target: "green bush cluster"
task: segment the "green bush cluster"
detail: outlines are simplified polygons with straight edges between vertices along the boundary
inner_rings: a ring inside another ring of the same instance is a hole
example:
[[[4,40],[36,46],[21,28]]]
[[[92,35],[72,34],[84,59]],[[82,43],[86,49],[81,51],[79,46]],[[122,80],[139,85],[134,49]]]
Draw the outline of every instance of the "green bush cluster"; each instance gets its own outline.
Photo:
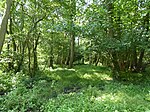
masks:
[[[5,95],[3,96],[1,96],[1,103],[0,107],[2,112],[9,112],[7,111],[14,112],[29,112],[27,111],[35,112],[40,111],[40,106],[44,104],[46,100],[52,97],[53,92],[50,85],[51,85],[51,82],[47,82],[47,81],[43,79],[41,81],[40,79],[33,82],[33,80],[29,78],[29,80],[27,77],[25,81],[25,79],[21,82],[12,90]]]

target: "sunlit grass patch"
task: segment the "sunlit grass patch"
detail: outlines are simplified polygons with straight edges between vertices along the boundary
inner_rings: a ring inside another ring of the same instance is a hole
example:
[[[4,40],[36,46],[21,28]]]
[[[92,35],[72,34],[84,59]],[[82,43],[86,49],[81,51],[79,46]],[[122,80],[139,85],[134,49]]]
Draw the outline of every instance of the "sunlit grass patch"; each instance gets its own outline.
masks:
[[[112,78],[106,74],[104,73],[96,73],[90,74],[86,73],[84,74],[80,74],[80,78],[94,80],[112,80]]]
[[[91,66],[87,65],[81,65],[79,69],[79,66],[75,67],[75,68],[77,72],[79,77],[85,79],[96,81],[101,80],[112,80],[111,75],[111,73],[109,69],[105,67],[97,67],[90,65]],[[88,66],[88,70],[87,68]]]
[[[114,102],[118,103],[117,102],[122,100],[122,97],[124,94],[119,95],[110,93],[105,93],[107,94],[102,94],[101,96],[95,97],[91,97],[94,101],[103,102],[108,101],[116,103]]]

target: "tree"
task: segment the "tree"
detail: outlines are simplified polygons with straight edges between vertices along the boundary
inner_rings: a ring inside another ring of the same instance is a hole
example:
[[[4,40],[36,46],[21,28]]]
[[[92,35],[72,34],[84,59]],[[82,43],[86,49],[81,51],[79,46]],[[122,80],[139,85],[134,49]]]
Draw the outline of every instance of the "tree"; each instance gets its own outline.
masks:
[[[12,2],[12,0],[6,0],[6,10],[3,17],[0,29],[0,53],[1,55],[2,48],[5,40],[5,36],[7,31],[7,26],[10,13]]]
[[[74,55],[75,41],[75,29],[74,31],[75,25],[74,24],[76,12],[76,0],[72,0],[71,2],[70,0],[70,18],[69,16],[70,20],[70,24],[69,22],[70,26],[70,55],[69,68],[72,68],[73,67]]]
[[[90,1],[84,0],[80,1],[76,0],[65,0],[61,1],[57,0],[23,0],[21,1],[17,0],[13,2],[11,9],[11,14],[7,17],[10,18],[9,26],[8,30],[0,31],[4,34],[8,33],[10,35],[5,39],[9,42],[2,40],[1,43],[1,47],[3,43],[8,47],[6,49],[4,45],[4,54],[1,56],[9,60],[3,65],[7,65],[7,69],[14,70],[18,72],[22,70],[27,73],[31,75],[35,74],[40,66],[41,68],[43,61],[37,57],[42,57],[46,63],[45,65],[53,68],[53,65],[57,64],[63,67],[68,65],[68,68],[72,68],[75,63],[79,58],[79,60],[84,57],[84,61],[94,65],[102,65],[111,67],[113,72],[113,76],[116,80],[120,78],[122,72],[139,72],[143,71],[144,66],[147,65],[149,58],[149,4],[147,1],[139,0],[121,1],[123,0],[104,0],[102,1],[98,0],[94,0]]]

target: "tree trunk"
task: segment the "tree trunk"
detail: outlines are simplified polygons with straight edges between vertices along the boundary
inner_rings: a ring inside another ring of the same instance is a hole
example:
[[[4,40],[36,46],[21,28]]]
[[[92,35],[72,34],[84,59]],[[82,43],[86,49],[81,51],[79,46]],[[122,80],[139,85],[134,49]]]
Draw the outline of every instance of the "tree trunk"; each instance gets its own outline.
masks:
[[[53,45],[52,45],[50,50],[49,59],[49,67],[54,68],[53,63],[54,62],[53,57],[54,59],[53,54]]]
[[[140,53],[140,54],[137,66],[137,72],[141,71],[143,66],[143,59],[145,50],[143,48]]]
[[[28,56],[28,72],[32,79],[31,68],[31,46],[30,48],[31,44],[29,39],[27,39],[27,44]]]
[[[65,65],[69,65],[70,54],[70,50],[69,49],[68,54],[65,60]]]
[[[75,42],[75,38],[74,25],[75,18],[76,12],[76,0],[70,0],[70,19],[69,17],[70,21],[70,57],[69,64],[69,68],[72,68],[73,67],[74,57]]]
[[[89,55],[89,65],[93,64],[92,63],[92,58],[93,56],[91,52]]]
[[[56,64],[61,64],[61,55],[62,54],[58,53],[56,61]]]
[[[97,54],[96,63],[95,61],[95,66],[97,66],[99,62],[100,58],[100,54]]]
[[[6,31],[7,31],[7,26],[10,13],[11,6],[12,4],[12,0],[6,0],[6,10],[4,16],[2,20],[2,23],[0,29],[0,53],[1,55],[2,48],[4,43]]]
[[[13,67],[12,68],[13,65],[11,61],[9,60],[11,60],[10,51],[10,42],[7,42],[7,49],[9,61],[8,62],[8,71],[11,71]]]
[[[137,65],[137,56],[136,47],[134,45],[133,50],[132,62],[131,69],[132,71],[136,71]],[[134,43],[133,42],[133,44],[134,44]]]
[[[75,39],[74,34],[72,34],[71,37],[70,50],[70,55],[69,68],[72,68],[73,66],[74,57],[74,53]]]
[[[50,56],[49,63],[49,67],[54,68],[53,63],[53,58],[54,57]]]
[[[38,69],[38,65],[37,54],[37,48],[40,35],[40,33],[39,33],[37,38],[36,39],[34,43],[33,50],[33,73],[34,75],[37,69]]]
[[[31,73],[31,51],[29,47],[28,48],[28,71],[30,75]],[[32,76],[31,75],[31,77],[32,77]]]
[[[17,64],[17,68],[15,72],[19,72],[20,71],[23,64],[25,51],[26,44],[26,40],[25,43],[24,41],[22,45],[19,46],[22,46],[22,51],[20,48],[21,56],[21,57]]]
[[[12,55],[11,60],[8,64],[9,71],[10,70],[14,69],[14,60],[15,62],[14,56],[15,58],[16,45],[14,38],[15,37],[11,37],[13,46],[13,51],[12,49],[13,53],[13,57]],[[12,27],[12,20],[11,15],[10,13],[10,17],[9,30],[9,34],[12,35],[13,34]],[[8,45],[8,52],[10,50],[9,47],[10,45]],[[9,44],[9,42],[7,43]],[[11,43],[10,42],[10,44],[11,44]]]

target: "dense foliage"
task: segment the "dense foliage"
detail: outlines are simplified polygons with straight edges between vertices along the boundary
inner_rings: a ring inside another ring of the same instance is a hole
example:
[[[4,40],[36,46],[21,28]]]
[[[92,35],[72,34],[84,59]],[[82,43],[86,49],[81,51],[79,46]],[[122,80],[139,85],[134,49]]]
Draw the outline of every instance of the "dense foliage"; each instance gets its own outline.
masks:
[[[150,78],[150,22],[150,4],[149,0],[0,0],[0,82],[0,108],[2,112],[8,111],[35,112],[42,111],[57,112],[74,112],[78,111],[89,112],[109,111],[116,112],[130,112],[134,111],[139,112],[146,112],[150,111],[149,103],[150,99],[149,76]]]
[[[48,66],[53,68],[55,66],[53,64],[64,66],[68,65],[69,69],[73,67],[73,63],[82,63],[89,62],[89,64],[93,64],[97,65],[101,64],[107,66],[111,66],[113,71],[114,77],[115,79],[119,79],[121,75],[120,71],[124,71],[139,72],[144,71],[147,66],[149,65],[150,61],[149,53],[150,49],[149,42],[149,4],[148,0],[130,0],[132,1],[124,0],[110,0],[112,1],[107,0],[99,1],[100,0],[90,1],[66,0],[62,1],[52,0],[43,0],[39,1],[35,0],[26,0],[18,1],[6,0],[6,8],[11,8],[8,20],[7,30],[2,27],[6,26],[7,22],[3,21],[1,27],[3,34],[7,32],[5,43],[2,35],[1,37],[2,41],[0,47],[4,46],[4,48],[1,54],[1,67],[6,71],[12,70],[15,72],[19,72],[22,70],[28,70],[28,73],[32,76],[38,68],[43,65]],[[1,2],[1,12],[5,9],[3,9],[5,2]],[[9,15],[5,11],[4,16]]]

